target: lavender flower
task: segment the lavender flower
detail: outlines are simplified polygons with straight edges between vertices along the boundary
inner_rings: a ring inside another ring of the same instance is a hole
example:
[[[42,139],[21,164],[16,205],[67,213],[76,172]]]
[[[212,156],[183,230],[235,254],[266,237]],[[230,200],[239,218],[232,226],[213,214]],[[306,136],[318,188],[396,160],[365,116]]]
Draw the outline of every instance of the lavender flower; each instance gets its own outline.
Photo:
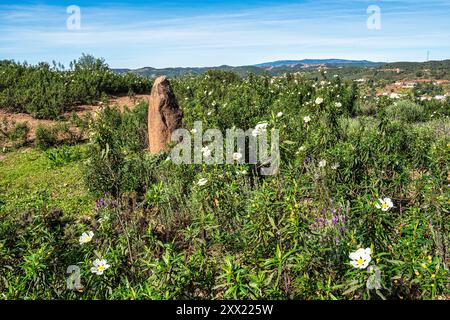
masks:
[[[106,207],[106,202],[104,198],[101,198],[97,200],[96,203],[96,208],[97,210],[103,207]]]
[[[335,215],[333,215],[332,220],[331,220],[334,226],[335,225],[339,222],[339,217]]]

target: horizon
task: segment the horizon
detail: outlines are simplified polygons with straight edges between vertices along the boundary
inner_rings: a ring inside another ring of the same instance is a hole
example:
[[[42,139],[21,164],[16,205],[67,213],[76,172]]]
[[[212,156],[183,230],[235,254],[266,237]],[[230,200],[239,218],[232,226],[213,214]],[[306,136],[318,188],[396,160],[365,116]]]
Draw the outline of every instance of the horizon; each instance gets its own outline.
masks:
[[[169,66],[157,68],[150,65],[146,66],[143,66],[135,68],[118,68],[109,66],[113,69],[124,69],[137,70],[147,68],[162,69],[193,68],[219,68],[224,66],[236,68],[237,67],[248,67],[257,66],[261,64],[268,63],[273,63],[283,61],[291,61],[314,60],[336,60],[359,61],[357,62],[367,61],[373,63],[379,63],[383,64],[384,63],[388,64],[393,63],[419,63],[434,62],[432,61],[438,62],[443,61],[450,60],[450,58],[438,59],[431,59],[427,61],[426,60],[420,61],[409,61],[405,60],[393,61],[375,61],[364,59],[356,59],[336,58],[334,57],[317,59],[309,57],[304,58],[296,59],[280,59],[268,61],[261,62],[257,62],[253,64],[241,65],[230,65],[226,64],[218,65],[193,66]],[[109,61],[104,61],[107,63]]]
[[[259,62],[253,64],[241,65],[230,65],[226,64],[216,65],[194,66],[171,66],[155,67],[150,65],[144,66],[139,66],[135,68],[125,67],[115,67],[110,65],[107,60],[103,57],[97,56],[92,57],[97,58],[104,59],[109,68],[113,70],[138,70],[148,68],[152,68],[157,70],[166,69],[184,69],[207,68],[218,68],[226,66],[227,67],[237,68],[240,67],[262,67],[258,65],[269,63],[273,63],[285,61],[291,61],[316,60],[342,60],[362,62],[365,61],[372,63],[386,64],[397,63],[417,63],[436,62],[440,62],[450,60],[450,58],[438,59],[433,59],[421,61],[410,61],[406,60],[392,61],[373,61],[365,59],[357,59],[333,58],[327,58],[317,59],[309,57],[298,59],[281,59],[269,61]],[[40,61],[35,63],[31,63],[27,61],[19,61],[12,59],[0,59],[0,61],[4,60],[8,61],[12,61],[18,63],[26,63],[30,65],[36,65],[41,62],[47,63],[51,64],[53,61]],[[78,60],[83,55],[79,55],[81,56],[72,60],[66,65],[64,64],[65,68],[71,62]],[[86,55],[90,55],[92,54],[86,53],[81,53]],[[56,63],[61,63],[58,61],[54,61]]]
[[[281,4],[274,1],[253,0],[243,4],[235,0],[228,0],[217,3],[211,0],[189,1],[182,2],[178,0],[148,5],[143,1],[97,1],[94,5],[85,0],[75,1],[48,0],[38,1],[23,1],[18,5],[8,0],[0,3],[0,60],[4,59],[31,63],[58,61],[65,65],[78,58],[84,53],[103,58],[113,69],[166,68],[194,68],[227,66],[248,66],[280,60],[327,59],[365,60],[379,62],[417,62],[446,60],[450,58],[450,0],[431,0],[426,3],[416,0],[373,1],[359,0],[340,2],[324,0],[285,1]],[[68,30],[67,21],[71,15],[66,9],[71,5],[77,5],[80,9],[80,29]],[[368,9],[372,4],[380,8],[380,29],[368,29],[367,22],[374,13]]]

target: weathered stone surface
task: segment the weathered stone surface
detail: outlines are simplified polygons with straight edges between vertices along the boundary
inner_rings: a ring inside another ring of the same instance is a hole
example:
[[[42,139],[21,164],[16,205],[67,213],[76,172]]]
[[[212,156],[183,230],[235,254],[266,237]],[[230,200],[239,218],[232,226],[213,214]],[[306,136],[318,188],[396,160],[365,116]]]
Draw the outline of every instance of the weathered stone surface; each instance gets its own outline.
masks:
[[[170,83],[166,76],[161,76],[156,79],[153,86],[149,103],[148,121],[149,141],[149,151],[153,154],[157,154],[166,149],[167,146],[171,139],[171,135],[173,131],[181,127],[182,121],[183,113],[179,106],[176,98],[171,88]]]

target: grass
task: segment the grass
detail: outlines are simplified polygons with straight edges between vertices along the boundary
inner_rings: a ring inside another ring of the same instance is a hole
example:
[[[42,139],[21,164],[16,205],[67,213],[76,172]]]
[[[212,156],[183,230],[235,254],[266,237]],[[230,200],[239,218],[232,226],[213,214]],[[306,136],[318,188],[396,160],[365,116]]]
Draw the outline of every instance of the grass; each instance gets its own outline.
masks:
[[[56,207],[62,210],[67,215],[85,215],[92,211],[92,207],[94,200],[88,193],[84,186],[82,179],[80,179],[81,173],[82,159],[77,160],[55,167],[45,152],[35,149],[26,148],[17,150],[7,154],[0,164],[0,213],[15,211],[22,211],[30,209],[39,209],[43,207],[51,208]],[[73,150],[83,150],[84,146],[67,147]]]

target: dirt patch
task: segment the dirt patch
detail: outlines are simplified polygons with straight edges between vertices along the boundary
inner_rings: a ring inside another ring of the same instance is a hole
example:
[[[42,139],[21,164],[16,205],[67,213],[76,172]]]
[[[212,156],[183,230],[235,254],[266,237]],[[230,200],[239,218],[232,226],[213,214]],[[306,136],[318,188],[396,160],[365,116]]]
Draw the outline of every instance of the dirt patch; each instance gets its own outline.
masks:
[[[420,84],[424,84],[426,83],[438,85],[445,85],[450,84],[450,80],[425,79],[405,80],[407,79],[403,80],[400,80],[390,84],[387,84],[382,90],[378,90],[378,95],[382,95],[383,91],[385,93],[399,93],[404,89],[410,89],[414,88],[415,85]]]
[[[149,103],[150,99],[150,95],[137,95],[133,98],[128,97],[130,96],[117,97],[111,98],[110,102],[109,100],[110,105],[118,105],[121,109],[122,111],[125,106],[126,106],[131,109],[138,103],[142,101]]]
[[[31,115],[23,113],[14,113],[8,112],[0,108],[0,120],[6,118],[8,121],[17,123],[27,123],[30,130],[27,139],[30,141],[34,141],[36,128],[41,125],[44,126],[50,126],[55,124],[59,121],[39,119],[34,119]],[[149,102],[150,95],[137,95],[131,99],[129,96],[115,97],[110,97],[109,103],[111,106],[118,105],[123,112],[125,106],[131,109],[138,103],[141,101]],[[95,105],[81,105],[74,108],[73,112],[69,112],[63,115],[62,121],[68,121],[72,113],[74,112],[80,117],[81,117],[89,113],[92,113],[96,111],[101,107],[99,103]]]

